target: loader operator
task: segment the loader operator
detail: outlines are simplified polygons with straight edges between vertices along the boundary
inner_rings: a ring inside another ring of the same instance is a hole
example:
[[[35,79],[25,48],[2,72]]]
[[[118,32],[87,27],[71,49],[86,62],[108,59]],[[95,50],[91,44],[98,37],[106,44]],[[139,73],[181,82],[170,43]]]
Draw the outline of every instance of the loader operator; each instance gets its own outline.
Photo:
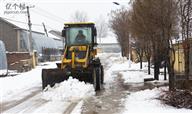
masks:
[[[78,43],[85,43],[86,42],[86,38],[85,35],[84,35],[82,30],[79,30],[77,35],[75,39],[75,42]]]

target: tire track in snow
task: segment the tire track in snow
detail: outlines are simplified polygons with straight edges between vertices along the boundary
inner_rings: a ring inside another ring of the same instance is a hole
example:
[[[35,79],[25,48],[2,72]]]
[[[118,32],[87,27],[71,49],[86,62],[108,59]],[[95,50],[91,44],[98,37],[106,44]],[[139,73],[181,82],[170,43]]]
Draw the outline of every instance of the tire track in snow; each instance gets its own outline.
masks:
[[[78,104],[79,103],[82,101],[81,99],[74,102],[74,100],[66,109],[63,114],[71,114],[71,113],[75,108]]]
[[[79,102],[74,102],[73,104],[72,102],[64,112],[63,114],[70,114],[76,106],[78,103]]]
[[[32,112],[39,107],[45,104],[46,102],[47,104],[47,101],[42,99],[39,99],[41,95],[42,94],[36,94],[38,95],[34,95],[34,96],[19,104],[3,112],[4,113],[27,113],[31,112],[30,113]]]
[[[32,92],[21,99],[19,100],[13,100],[6,102],[2,103],[1,106],[1,112],[3,112],[12,108],[13,108],[22,103],[33,97],[42,91],[40,88],[34,89],[33,87],[32,89],[28,89],[24,91],[22,91],[22,92],[17,94],[18,96],[22,94],[23,93],[27,92],[33,89],[35,91],[30,91]]]

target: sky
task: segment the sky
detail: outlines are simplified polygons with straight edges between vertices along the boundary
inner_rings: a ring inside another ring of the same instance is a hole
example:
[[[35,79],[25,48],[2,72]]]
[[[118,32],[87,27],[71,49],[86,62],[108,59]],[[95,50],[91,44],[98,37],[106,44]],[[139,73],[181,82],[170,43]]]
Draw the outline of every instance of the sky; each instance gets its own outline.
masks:
[[[48,30],[52,29],[61,31],[63,27],[65,22],[70,22],[72,18],[72,16],[76,11],[85,12],[87,15],[89,21],[95,22],[101,18],[105,19],[107,22],[109,19],[109,15],[111,11],[122,7],[128,6],[128,4],[129,0],[0,0],[0,17],[2,17],[22,22],[23,26],[28,27],[27,23],[28,21],[26,13],[22,13],[27,9],[21,10],[19,6],[20,5],[22,6],[27,5],[31,6],[30,11],[31,20],[32,24],[32,30],[34,29],[38,30],[36,28],[37,26],[42,27],[42,22],[44,22],[46,27]],[[117,5],[113,4],[114,1],[120,3],[120,5]],[[17,13],[13,13],[13,11],[24,11],[21,13],[22,12]]]

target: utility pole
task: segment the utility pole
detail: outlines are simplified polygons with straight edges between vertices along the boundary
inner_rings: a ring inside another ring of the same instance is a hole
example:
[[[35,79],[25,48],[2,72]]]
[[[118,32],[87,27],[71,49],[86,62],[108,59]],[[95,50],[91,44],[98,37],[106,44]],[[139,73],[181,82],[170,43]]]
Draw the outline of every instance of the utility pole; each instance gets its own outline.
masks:
[[[29,6],[27,6],[27,11],[28,19],[29,33],[29,37],[28,42],[29,48],[28,46],[29,50],[30,55],[32,55],[33,48],[32,43],[32,35],[31,28],[32,24],[30,19]]]
[[[132,52],[131,48],[131,44],[130,37],[131,37],[129,33],[128,34],[128,50],[129,62],[129,69],[131,66],[131,50]]]
[[[47,30],[44,23],[42,23],[43,25],[46,36],[48,37],[48,35]]]

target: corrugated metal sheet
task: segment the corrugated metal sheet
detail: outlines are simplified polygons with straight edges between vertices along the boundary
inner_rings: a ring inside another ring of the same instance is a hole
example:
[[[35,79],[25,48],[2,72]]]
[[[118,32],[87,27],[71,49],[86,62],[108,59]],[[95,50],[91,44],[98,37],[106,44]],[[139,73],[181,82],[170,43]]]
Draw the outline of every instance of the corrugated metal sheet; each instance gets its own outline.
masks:
[[[0,75],[6,75],[7,73],[7,63],[6,52],[4,43],[0,40]]]

